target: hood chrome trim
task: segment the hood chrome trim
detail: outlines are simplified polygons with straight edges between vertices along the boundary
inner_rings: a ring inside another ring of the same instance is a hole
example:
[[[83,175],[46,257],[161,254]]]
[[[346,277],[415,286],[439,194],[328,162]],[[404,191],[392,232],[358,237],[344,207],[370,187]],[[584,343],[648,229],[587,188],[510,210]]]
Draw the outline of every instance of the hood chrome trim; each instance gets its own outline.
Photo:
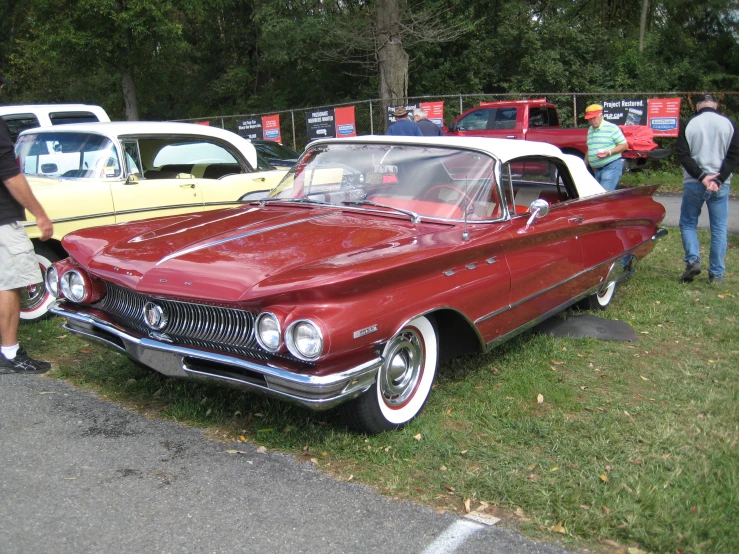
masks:
[[[200,250],[205,249],[232,241],[251,236],[297,224],[316,219],[340,214],[342,212],[331,212],[329,213],[316,215],[298,220],[249,231],[237,235],[196,246],[184,249],[166,256],[157,262],[156,266],[172,259],[192,253]]]

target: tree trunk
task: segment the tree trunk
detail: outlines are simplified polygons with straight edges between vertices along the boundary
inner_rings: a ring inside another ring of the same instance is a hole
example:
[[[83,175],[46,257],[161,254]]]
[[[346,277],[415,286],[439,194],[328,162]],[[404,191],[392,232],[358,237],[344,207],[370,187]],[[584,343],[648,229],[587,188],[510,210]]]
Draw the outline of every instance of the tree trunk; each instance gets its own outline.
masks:
[[[135,84],[134,82],[133,75],[130,69],[121,69],[121,82],[125,105],[126,121],[139,121],[139,116],[138,107]]]
[[[648,17],[649,11],[649,0],[642,0],[642,8],[640,22],[638,50],[641,55],[644,50],[644,46],[646,31]]]
[[[404,102],[407,96],[408,86],[408,65],[409,57],[403,46],[400,30],[400,8],[398,0],[376,0],[376,54],[380,81],[379,92],[383,107],[383,115],[385,114],[388,106]]]

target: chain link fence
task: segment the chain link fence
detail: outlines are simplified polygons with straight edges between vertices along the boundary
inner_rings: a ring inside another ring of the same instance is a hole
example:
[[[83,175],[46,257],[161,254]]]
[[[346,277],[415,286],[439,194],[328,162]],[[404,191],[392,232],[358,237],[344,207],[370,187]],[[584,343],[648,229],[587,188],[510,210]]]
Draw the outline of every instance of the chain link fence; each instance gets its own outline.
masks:
[[[608,92],[606,93],[557,93],[517,94],[469,94],[411,97],[405,99],[407,105],[440,101],[444,101],[444,123],[448,124],[465,111],[485,101],[516,100],[538,98],[544,98],[557,106],[562,127],[582,127],[587,125],[583,117],[586,106],[593,103],[601,103],[606,100],[637,98],[681,98],[681,118],[685,119],[691,116],[695,110],[693,98],[698,92]],[[238,124],[243,120],[269,115],[279,114],[282,142],[301,152],[308,142],[307,117],[311,112],[354,105],[356,131],[357,135],[384,134],[386,129],[386,110],[381,100],[375,99],[338,104],[301,108],[263,113],[221,115],[189,119],[183,121],[198,122],[206,122],[237,133]],[[714,93],[719,103],[719,111],[735,120],[739,119],[739,92],[727,92]],[[658,139],[662,147],[674,149],[675,139],[662,138]]]

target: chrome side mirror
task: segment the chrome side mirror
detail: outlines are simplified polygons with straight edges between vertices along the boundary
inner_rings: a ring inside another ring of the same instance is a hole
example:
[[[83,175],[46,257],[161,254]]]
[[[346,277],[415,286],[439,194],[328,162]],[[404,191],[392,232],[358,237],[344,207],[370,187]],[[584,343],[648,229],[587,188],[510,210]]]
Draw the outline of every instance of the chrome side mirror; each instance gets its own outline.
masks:
[[[545,200],[541,199],[536,199],[530,204],[529,209],[531,215],[528,220],[524,229],[527,230],[535,221],[538,217],[542,217],[546,216],[549,212],[550,207],[549,203]]]

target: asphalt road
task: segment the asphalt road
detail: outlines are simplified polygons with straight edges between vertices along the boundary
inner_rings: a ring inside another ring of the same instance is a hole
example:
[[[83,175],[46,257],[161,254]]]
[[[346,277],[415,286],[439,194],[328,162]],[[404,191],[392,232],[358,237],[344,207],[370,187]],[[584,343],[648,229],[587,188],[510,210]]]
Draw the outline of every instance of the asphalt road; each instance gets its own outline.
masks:
[[[666,215],[662,225],[670,227],[678,227],[682,196],[677,194],[658,194],[653,197],[665,206],[666,211]],[[739,233],[739,199],[735,198],[729,198],[729,220],[728,233]],[[704,205],[699,218],[698,227],[702,229],[709,229],[708,211]]]
[[[0,553],[30,553],[224,552],[277,553],[507,553],[565,553],[554,546],[536,543],[498,525],[488,526],[421,506],[382,497],[366,486],[335,481],[310,464],[274,452],[260,453],[251,444],[228,444],[206,439],[202,431],[171,422],[148,419],[58,381],[41,376],[0,374]],[[244,454],[228,454],[228,449],[241,450]]]

